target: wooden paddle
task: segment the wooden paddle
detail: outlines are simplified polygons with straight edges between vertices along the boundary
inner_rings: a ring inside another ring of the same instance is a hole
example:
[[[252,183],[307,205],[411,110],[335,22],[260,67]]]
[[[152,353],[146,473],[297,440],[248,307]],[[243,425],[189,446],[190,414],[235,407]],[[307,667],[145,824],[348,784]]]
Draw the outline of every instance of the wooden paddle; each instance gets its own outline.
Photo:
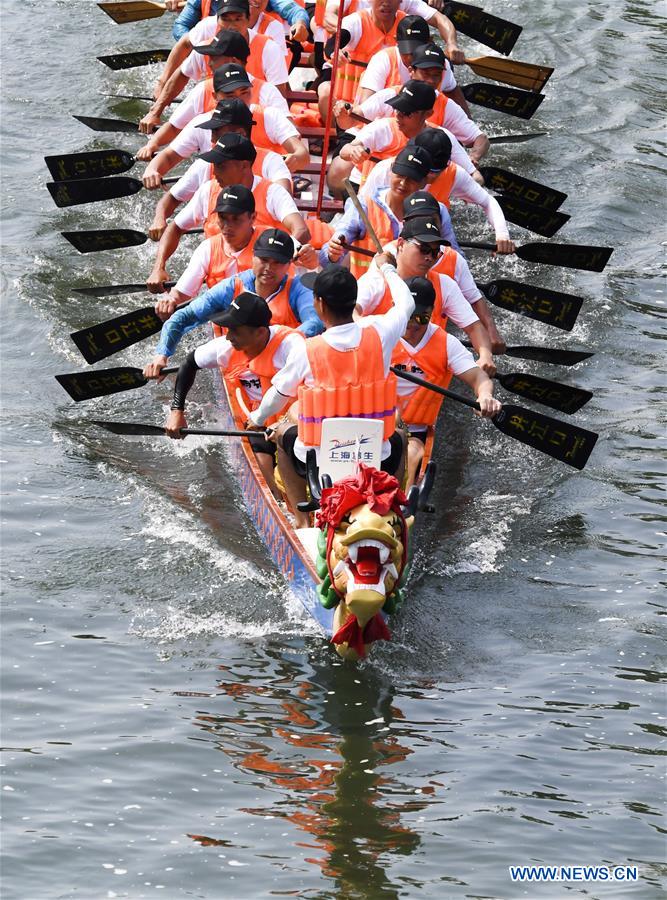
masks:
[[[85,253],[117,249],[142,245],[150,238],[147,234],[136,230],[128,229],[108,229],[102,230],[67,231],[60,234],[80,252]],[[184,234],[202,234],[204,229],[193,229]]]
[[[507,347],[502,355],[536,361],[551,364],[565,366],[572,366],[592,357],[594,353],[583,351],[562,350],[557,348],[550,348],[534,346],[517,345]],[[466,341],[460,341],[467,348],[472,350],[472,345]]]
[[[89,423],[103,428],[115,434],[129,436],[166,436],[166,428],[140,423],[127,423],[93,420]],[[178,431],[184,435],[195,435],[218,436],[249,438],[253,436],[262,435],[261,431],[250,431],[207,429],[198,429],[182,428]]]
[[[509,55],[516,43],[522,31],[522,27],[511,22],[486,13],[483,9],[469,4],[454,2],[447,0],[445,4],[445,13],[452,22],[457,30],[464,34],[502,54]]]
[[[363,223],[366,229],[367,234],[371,239],[376,249],[377,253],[382,253],[383,249],[382,245],[371,223],[365,210],[360,202],[355,189],[349,179],[345,179],[343,183],[344,187]]]
[[[503,403],[500,413],[491,419],[495,427],[503,433],[539,451],[580,470],[585,466],[598,438],[598,434],[523,407]],[[411,373],[406,372],[392,366],[391,371],[398,376],[479,411],[479,403],[449,390],[433,384]]]
[[[140,368],[126,366],[92,371],[85,371],[53,376],[75,402],[79,402],[136,388],[148,384],[150,379],[146,378]],[[178,372],[179,366],[162,368],[160,376]]]
[[[545,243],[529,243],[516,247],[515,254],[524,261],[540,263],[595,272],[603,272],[614,250],[610,248],[586,245],[551,244]],[[496,244],[477,242],[460,242],[460,247],[496,251]]]
[[[98,6],[118,24],[122,24],[160,17],[167,11],[165,4],[154,0],[121,0],[121,2],[98,2]],[[178,5],[179,10],[185,6],[185,0],[181,0]]]
[[[51,182],[46,184],[48,190],[56,205],[60,208],[91,203],[130,196],[143,189],[143,184],[141,180],[125,176]],[[172,184],[178,182],[178,177],[162,179],[162,184]]]
[[[170,54],[170,48],[133,52],[122,53],[97,57],[97,59],[110,69],[116,71],[158,63],[165,62]]]
[[[464,96],[471,103],[527,120],[531,119],[545,98],[543,94],[497,85],[479,82],[464,85],[461,89]]]
[[[540,92],[553,73],[554,68],[498,57],[483,56],[485,57],[466,58],[464,62],[476,75],[504,83],[522,89],[534,92]]]

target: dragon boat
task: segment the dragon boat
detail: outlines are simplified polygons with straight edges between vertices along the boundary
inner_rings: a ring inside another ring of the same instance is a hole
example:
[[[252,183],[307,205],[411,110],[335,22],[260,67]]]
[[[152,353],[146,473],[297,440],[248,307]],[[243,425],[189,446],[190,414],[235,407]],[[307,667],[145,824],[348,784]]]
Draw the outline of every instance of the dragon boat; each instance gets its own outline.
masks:
[[[327,474],[319,478],[312,451],[308,452],[307,475],[310,497],[308,508],[314,515],[314,526],[296,529],[286,504],[275,499],[264,477],[248,440],[229,441],[229,451],[249,515],[266,548],[297,598],[333,643],[340,656],[351,661],[365,657],[374,642],[390,639],[389,619],[402,607],[410,570],[415,518],[430,508],[427,501],[435,478],[436,464],[431,459],[435,433],[431,427],[426,434],[424,457],[416,483],[405,496],[396,478],[362,462],[360,453],[349,453],[350,474],[333,482]],[[224,428],[243,429],[248,413],[221,370],[215,383],[219,409]],[[342,419],[345,423],[362,421]]]

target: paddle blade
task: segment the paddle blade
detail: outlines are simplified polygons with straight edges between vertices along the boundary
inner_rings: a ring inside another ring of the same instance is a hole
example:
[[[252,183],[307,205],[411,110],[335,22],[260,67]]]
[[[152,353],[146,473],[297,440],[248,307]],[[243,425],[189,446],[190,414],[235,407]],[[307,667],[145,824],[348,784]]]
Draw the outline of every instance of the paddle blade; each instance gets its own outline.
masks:
[[[497,374],[496,378],[505,390],[532,401],[567,414],[572,414],[576,412],[592,399],[593,393],[529,374],[515,373]]]
[[[556,365],[567,366],[573,366],[595,355],[591,352],[564,350],[531,346],[521,346],[515,346],[507,347],[504,355]]]
[[[104,370],[59,375],[55,375],[56,379],[74,401],[79,402],[98,397],[117,393],[145,385],[149,382],[143,375],[141,369],[134,367],[117,367]]]
[[[135,160],[132,155],[120,150],[102,150],[81,153],[50,156],[44,158],[48,169],[55,181],[74,180],[117,175],[126,171],[133,167]]]
[[[546,132],[535,132],[528,134],[501,135],[497,136],[489,137],[489,144],[504,143],[520,143],[548,135]]]
[[[570,220],[571,216],[557,210],[551,211],[521,200],[512,196],[501,195],[496,198],[507,220],[543,237],[552,237]]]
[[[465,60],[466,63],[478,76],[501,82],[512,86],[533,92],[540,92],[553,73],[554,68],[496,57],[480,57]]]
[[[479,170],[483,177],[487,188],[495,191],[549,210],[557,210],[567,198],[567,194],[542,184],[523,177],[498,167],[490,166],[482,166]]]
[[[126,423],[96,420],[92,420],[91,423],[115,434],[129,436],[127,435],[140,436],[162,436],[166,433],[165,428],[141,423]]]
[[[128,229],[105,229],[107,230],[71,231],[61,232],[61,235],[81,253],[89,253],[135,246],[139,246],[147,241],[148,236],[140,231]]]
[[[569,331],[573,328],[582,305],[583,298],[509,280],[496,280],[486,284],[477,285],[488,300],[495,305],[523,316]]]
[[[603,272],[613,252],[613,248],[581,245],[534,243],[517,247],[515,252],[518,257],[526,261],[547,264],[576,269],[595,272]]]
[[[73,117],[92,130],[99,132],[105,132],[138,133],[138,123],[123,120],[108,118],[93,117],[74,115]]]
[[[162,16],[165,11],[164,5],[150,0],[126,0],[126,2],[98,2],[98,6],[118,24],[122,24],[154,18]]]
[[[598,434],[525,408],[509,404],[504,405],[500,413],[491,420],[499,431],[564,463],[580,470],[585,466],[598,438]]]
[[[96,57],[97,59],[108,67],[113,70],[122,70],[166,61],[170,53],[170,49],[158,49],[156,50],[132,52],[109,55]]]
[[[136,283],[113,285],[84,287],[74,288],[72,290],[77,293],[87,296],[100,297],[139,292],[144,292],[148,290],[145,282],[143,283]]]
[[[163,323],[156,314],[152,306],[148,306],[81,330],[70,335],[73,341],[88,363],[92,364],[100,361],[160,331]]]
[[[140,180],[125,176],[119,177],[53,182],[46,185],[56,205],[60,208],[91,203],[129,196],[138,192],[144,186]]]
[[[458,2],[445,2],[445,13],[451,20],[457,30],[500,53],[507,55],[511,52],[522,31],[522,27],[510,22],[488,14],[481,8]]]
[[[523,119],[530,119],[538,109],[544,99],[544,95],[513,88],[478,82],[462,86],[462,91],[465,97],[469,102]]]

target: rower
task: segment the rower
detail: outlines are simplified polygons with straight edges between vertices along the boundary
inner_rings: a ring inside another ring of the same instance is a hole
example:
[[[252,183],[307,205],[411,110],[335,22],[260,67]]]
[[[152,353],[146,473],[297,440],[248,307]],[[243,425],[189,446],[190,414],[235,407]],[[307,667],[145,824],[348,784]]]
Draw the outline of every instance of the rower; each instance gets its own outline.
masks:
[[[267,228],[255,224],[255,202],[252,191],[240,184],[229,186],[220,192],[215,208],[218,219],[220,232],[200,243],[193,254],[186,268],[166,297],[161,299],[156,306],[159,315],[171,315],[178,305],[197,295],[205,282],[209,289],[220,281],[252,268],[255,242]]]
[[[393,162],[389,179],[389,186],[375,192],[371,196],[367,193],[361,202],[382,245],[398,238],[403,223],[404,202],[410,195],[424,187],[428,173],[432,165],[430,154],[421,147],[401,150]],[[352,244],[371,250],[375,245],[367,231],[365,225],[352,201],[348,199],[342,219],[336,224],[334,236],[320,251],[320,261],[323,266],[333,262],[339,262]],[[458,246],[447,210],[444,206],[439,211],[442,237],[454,246]],[[361,277],[369,265],[369,256],[350,251],[350,268],[355,277]]]
[[[355,165],[361,169],[361,185],[366,181],[378,160],[383,160],[393,157],[426,128],[436,100],[435,90],[423,82],[412,80],[404,85],[398,94],[385,102],[397,112],[394,117],[377,119],[362,127],[352,141],[343,145],[337,157],[332,160],[328,176],[328,183],[332,193],[342,193],[344,180],[350,176]],[[459,144],[460,154],[455,158],[469,168],[481,182],[481,177],[463,149]],[[345,117],[341,100],[334,105],[334,112]]]
[[[254,293],[244,291],[236,297],[229,308],[212,321],[227,330],[225,336],[217,337],[198,347],[189,353],[177,372],[171,411],[166,422],[166,433],[170,438],[181,439],[180,429],[188,427],[185,412],[186,398],[200,369],[218,369],[225,373],[232,394],[250,411],[257,408],[273,377],[285,364],[289,353],[296,345],[303,343],[303,337],[287,326],[271,324],[272,314],[266,300]],[[264,477],[276,499],[282,499],[274,480],[275,444],[259,434],[250,436],[250,442]],[[275,417],[266,423],[273,424]]]
[[[278,464],[289,501],[294,512],[297,527],[308,527],[308,515],[298,510],[297,504],[305,499],[305,462],[308,448],[319,450],[322,419],[335,415],[381,419],[384,423],[384,438],[382,452],[382,469],[402,478],[403,438],[395,429],[396,379],[389,372],[391,354],[404,331],[414,307],[412,295],[387,256],[383,254],[377,257],[378,268],[390,289],[395,306],[385,315],[355,322],[353,318],[357,294],[357,281],[345,267],[333,265],[318,274],[313,287],[315,308],[326,329],[322,335],[308,340],[291,351],[285,365],[275,376],[258,409],[250,414],[247,427],[254,428],[261,426],[284,405],[287,398],[298,398],[298,427],[284,419],[275,429],[275,439],[278,445]]]
[[[208,153],[203,154],[198,158],[213,164],[214,178],[202,185],[187,204],[166,227],[158,245],[155,263],[147,281],[148,290],[154,293],[163,291],[163,281],[170,280],[165,265],[178,247],[182,234],[202,226],[207,237],[218,232],[219,228],[215,207],[220,191],[232,184],[242,184],[254,193],[257,215],[257,224],[269,227],[284,227],[294,239],[305,246],[300,247],[298,257],[301,263],[309,267],[317,265],[317,257],[309,243],[310,233],[291,195],[282,187],[253,174],[252,168],[258,152],[246,137],[233,133],[224,135]]]
[[[257,294],[267,302],[271,310],[273,323],[297,329],[306,336],[317,335],[324,327],[314,308],[312,291],[301,283],[301,277],[289,275],[295,248],[291,237],[284,230],[269,228],[258,237],[254,244],[251,268],[221,281],[186,306],[175,311],[173,302],[168,298],[158,301],[155,308],[157,313],[164,321],[155,355],[143,370],[146,377],[157,377],[175,351],[183,335],[194,327],[211,321],[213,317],[229,308],[236,297],[247,291]]]
[[[421,45],[413,54],[409,70],[410,79],[428,84],[437,92],[433,110],[429,117],[429,124],[434,127],[442,127],[455,136],[464,147],[469,147],[469,158],[476,167],[488,151],[490,146],[488,138],[455,101],[451,99],[438,89],[448,62],[442,50],[435,43]],[[355,113],[371,120],[392,115],[392,107],[386,102],[398,94],[402,87],[402,82],[396,82],[385,89],[374,94],[368,99],[352,109]],[[346,127],[345,121],[340,120],[339,125]]]
[[[493,382],[483,370],[477,366],[471,353],[453,336],[431,322],[436,298],[436,293],[432,283],[423,277],[409,278],[406,283],[414,299],[415,307],[404,333],[392,354],[392,365],[444,388],[448,387],[454,375],[472,388],[480,405],[480,416],[492,418],[500,412],[502,405],[493,395]],[[424,455],[427,428],[435,426],[443,399],[441,395],[399,377],[397,387],[399,412],[409,434],[406,465],[407,469],[406,492],[414,482]]]
[[[375,93],[393,85],[405,83],[411,76],[409,71],[414,53],[420,46],[431,43],[431,34],[426,20],[420,15],[408,15],[399,22],[397,30],[397,43],[395,47],[388,47],[373,56],[362,75],[356,101],[361,104]],[[434,86],[460,105],[464,112],[469,115],[468,105],[454,77],[449,60],[439,84]]]
[[[149,134],[159,122],[162,112],[181,92],[190,80],[197,82],[210,75],[215,64],[215,57],[221,55],[214,42],[217,32],[227,29],[239,32],[248,44],[250,52],[247,62],[248,71],[255,77],[275,85],[281,93],[285,95],[288,76],[286,62],[278,44],[266,35],[258,35],[249,29],[250,14],[248,0],[221,0],[218,10],[217,18],[207,17],[176,43],[167,60],[162,74],[156,84],[154,95],[156,99],[148,114],[139,122],[139,130]]]
[[[299,42],[307,41],[310,17],[305,9],[293,0],[269,0],[268,9],[287,23],[290,28],[290,39]],[[215,16],[221,0],[187,0],[186,6],[175,21],[172,32],[175,42],[185,35],[201,21],[211,15]],[[175,9],[179,8],[179,0],[167,0],[167,7],[170,3]]]
[[[435,307],[432,318],[434,324],[445,328],[448,318],[467,334],[479,358],[479,365],[491,376],[495,375],[496,368],[493,360],[490,336],[470,303],[463,295],[455,280],[449,276],[433,269],[440,257],[443,240],[440,235],[440,225],[436,218],[415,217],[406,220],[396,245],[396,265],[399,276],[405,280],[417,276],[426,277],[432,282],[436,295]],[[376,265],[371,265],[365,275],[359,279],[357,310],[358,315],[376,317],[391,311],[393,299]]]
[[[451,201],[458,199],[478,206],[484,210],[488,222],[494,230],[498,253],[505,254],[514,253],[515,246],[510,236],[505,216],[497,200],[463,170],[451,157],[452,144],[449,137],[442,128],[425,128],[414,140],[414,145],[423,147],[429,151],[433,161],[433,168],[427,178],[427,190],[434,195],[437,200],[449,208]],[[392,164],[390,160],[383,160],[374,167],[360,192],[360,196],[364,197],[375,192],[388,184]]]

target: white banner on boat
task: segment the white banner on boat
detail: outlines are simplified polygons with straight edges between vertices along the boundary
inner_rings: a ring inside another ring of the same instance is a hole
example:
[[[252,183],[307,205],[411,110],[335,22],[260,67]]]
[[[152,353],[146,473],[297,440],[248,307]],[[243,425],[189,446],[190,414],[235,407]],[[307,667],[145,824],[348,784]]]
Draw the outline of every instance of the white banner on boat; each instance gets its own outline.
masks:
[[[319,467],[320,475],[328,473],[334,482],[345,476],[353,474],[358,461],[380,469],[384,426],[381,421],[359,418],[329,418],[322,421],[321,441],[319,459]]]

